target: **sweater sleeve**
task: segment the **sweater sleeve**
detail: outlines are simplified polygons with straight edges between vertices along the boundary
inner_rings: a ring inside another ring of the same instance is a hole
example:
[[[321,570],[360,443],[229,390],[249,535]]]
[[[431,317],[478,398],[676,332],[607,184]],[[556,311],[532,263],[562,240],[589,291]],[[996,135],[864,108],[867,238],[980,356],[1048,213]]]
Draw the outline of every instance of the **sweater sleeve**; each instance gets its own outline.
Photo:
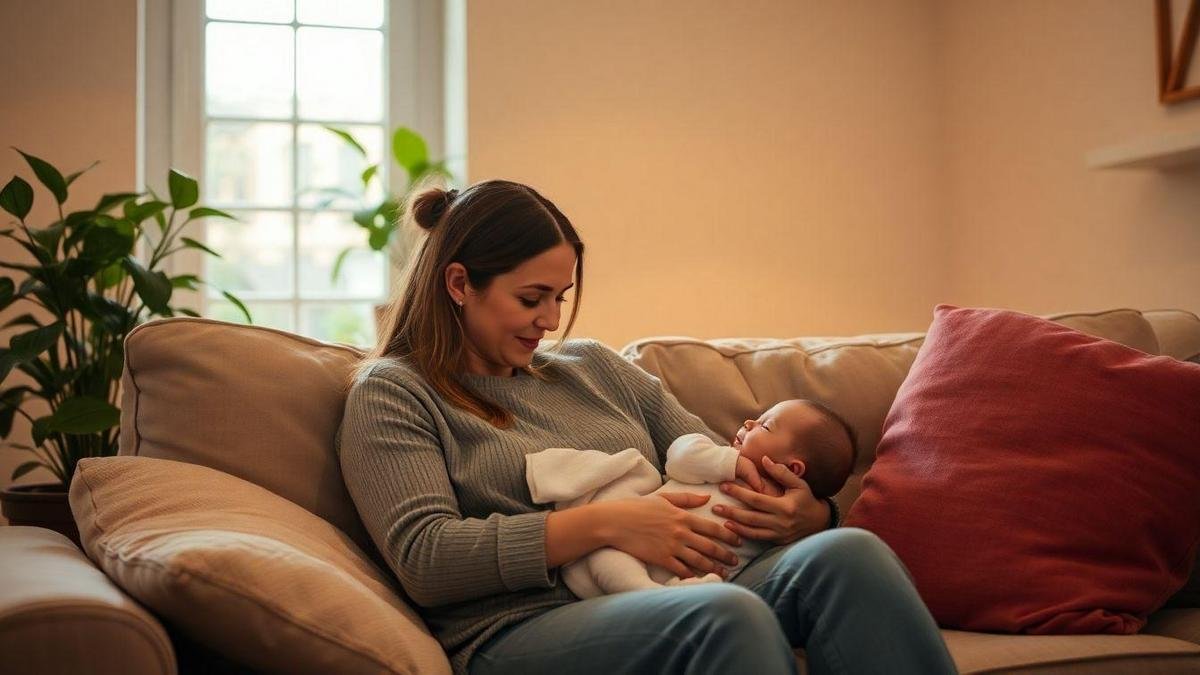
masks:
[[[366,528],[410,597],[420,606],[431,607],[529,588],[548,588],[554,585],[547,569],[545,545],[545,521],[549,511],[513,515],[493,514],[484,519],[462,517],[446,467],[441,441],[432,415],[414,392],[386,376],[372,373],[350,388],[339,436],[339,459],[345,483]]]
[[[737,450],[727,445],[718,444],[703,434],[695,433],[681,436],[669,446],[666,457],[665,472],[670,478],[683,483],[694,484],[713,483],[736,479],[736,465],[739,454]]]
[[[707,427],[701,419],[684,408],[672,394],[664,389],[659,379],[624,359],[620,355],[598,342],[594,342],[595,357],[606,365],[634,397],[645,421],[661,465],[665,467],[667,449],[676,438],[691,433],[702,433],[717,442],[722,443],[720,436]]]

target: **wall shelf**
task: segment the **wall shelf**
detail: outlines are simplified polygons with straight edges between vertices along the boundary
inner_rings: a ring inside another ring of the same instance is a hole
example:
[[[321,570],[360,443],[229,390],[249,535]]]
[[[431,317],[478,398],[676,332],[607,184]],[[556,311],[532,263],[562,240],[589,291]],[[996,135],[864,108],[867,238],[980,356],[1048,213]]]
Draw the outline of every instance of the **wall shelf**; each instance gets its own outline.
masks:
[[[1167,133],[1156,136],[1139,139],[1128,143],[1096,149],[1086,154],[1085,159],[1087,167],[1091,169],[1168,169],[1200,163],[1200,131]]]

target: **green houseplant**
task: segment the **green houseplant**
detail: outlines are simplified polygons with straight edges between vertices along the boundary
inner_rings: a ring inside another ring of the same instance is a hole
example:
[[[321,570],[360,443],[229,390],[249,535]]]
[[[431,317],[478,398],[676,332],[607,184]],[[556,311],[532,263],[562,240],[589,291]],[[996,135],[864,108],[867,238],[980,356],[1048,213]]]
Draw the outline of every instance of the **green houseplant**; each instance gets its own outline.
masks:
[[[18,278],[0,277],[0,311],[21,301],[41,308],[37,313],[23,313],[8,321],[2,328],[23,328],[0,353],[0,438],[9,439],[17,414],[31,423],[32,445],[10,442],[5,444],[34,456],[15,468],[12,481],[39,467],[46,467],[59,483],[13,486],[0,493],[5,515],[12,521],[20,495],[49,492],[48,501],[61,500],[62,506],[76,463],[83,457],[116,455],[120,414],[117,397],[124,357],[123,338],[142,321],[155,316],[197,315],[196,311],[172,305],[173,290],[181,288],[195,290],[204,282],[193,274],[170,276],[160,269],[164,260],[182,249],[193,248],[218,255],[200,243],[180,234],[186,224],[200,218],[232,218],[222,211],[197,205],[199,190],[196,180],[173,170],[168,175],[169,200],[162,200],[153,192],[104,194],[93,207],[67,213],[64,208],[71,185],[88,169],[65,175],[46,161],[21,152],[37,179],[53,195],[57,218],[46,227],[33,227],[27,220],[35,200],[32,186],[16,175],[0,191],[0,207],[17,221],[0,233],[26,251],[27,261],[0,260],[0,268],[16,272]],[[222,293],[248,317],[244,304],[229,293]],[[12,384],[18,372],[26,375],[32,384]],[[140,241],[145,252],[140,260],[136,250]]]
[[[412,243],[398,236],[408,198],[413,191],[439,181],[452,181],[453,177],[444,160],[430,161],[427,143],[422,136],[412,129],[401,126],[394,130],[391,140],[391,157],[405,172],[407,184],[402,194],[394,194],[384,187],[385,197],[377,203],[368,203],[355,210],[352,216],[353,222],[366,231],[368,248],[378,253],[390,247],[390,256],[394,263],[404,263]],[[326,126],[326,129],[342,138],[365,162],[369,162],[368,154],[364,146],[351,133],[338,127]],[[382,181],[379,162],[366,165],[360,176],[364,194],[368,193],[374,181]],[[345,258],[357,248],[351,247],[341,251],[335,260],[332,270],[332,280],[338,281]],[[332,196],[340,196],[358,199],[358,195],[335,188],[325,188],[320,191]]]

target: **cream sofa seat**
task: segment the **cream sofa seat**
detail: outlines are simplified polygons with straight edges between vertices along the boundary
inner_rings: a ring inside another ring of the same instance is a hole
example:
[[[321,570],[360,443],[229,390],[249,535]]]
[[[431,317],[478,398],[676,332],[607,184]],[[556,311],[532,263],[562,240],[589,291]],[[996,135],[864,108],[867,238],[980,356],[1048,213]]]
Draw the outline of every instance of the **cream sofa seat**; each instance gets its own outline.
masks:
[[[341,480],[332,445],[351,372],[362,359],[362,350],[311,340],[280,331],[191,318],[152,321],[136,329],[127,339],[120,454],[201,465],[256,485],[336,527],[345,537],[325,539],[340,552],[364,550],[349,564],[322,553],[322,564],[352,565],[361,578],[374,578],[383,569]],[[858,493],[861,475],[868,469],[883,419],[921,344],[921,334],[890,334],[840,338],[694,340],[686,338],[655,338],[637,341],[624,348],[625,356],[655,375],[714,430],[729,433],[737,423],[783,397],[803,396],[821,399],[848,417],[858,430],[862,449],[854,480],[837,499],[847,509]],[[1177,672],[1200,669],[1200,609],[1180,608],[1159,611],[1142,635],[1038,637],[945,632],[950,651],[963,672]],[[1173,357],[1196,358],[1200,351],[1200,319],[1186,312],[1118,310],[1058,317],[1062,323],[1154,353],[1165,347]],[[371,591],[388,603],[405,601],[402,589],[396,584]],[[415,645],[428,644],[429,633],[416,624],[404,638]],[[356,613],[348,610],[336,617],[351,632]],[[95,468],[123,458],[91,459]],[[435,671],[449,667],[444,658],[436,658]],[[212,629],[238,633],[233,624]],[[412,663],[432,664],[424,653]],[[214,639],[213,630],[193,638]],[[137,599],[138,586],[124,589]],[[398,666],[388,672],[417,672]],[[413,616],[410,605],[396,610]],[[92,567],[77,574],[98,574]]]

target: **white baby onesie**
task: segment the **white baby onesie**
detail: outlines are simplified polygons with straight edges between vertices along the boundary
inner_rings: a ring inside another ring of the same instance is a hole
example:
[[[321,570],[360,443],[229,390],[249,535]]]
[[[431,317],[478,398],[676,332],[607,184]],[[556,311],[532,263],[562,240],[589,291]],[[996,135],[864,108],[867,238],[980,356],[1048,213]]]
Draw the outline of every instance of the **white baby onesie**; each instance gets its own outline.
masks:
[[[719,503],[744,508],[743,503],[720,492],[719,482],[734,480],[738,452],[734,448],[717,444],[703,434],[687,434],[676,439],[668,449],[665,469],[668,479],[665,484],[651,463],[634,447],[611,455],[599,451],[553,448],[528,455],[526,477],[534,503],[554,503],[556,511],[587,503],[646,495],[661,492],[689,492],[711,495],[704,505],[689,510],[722,524],[727,520],[712,513],[711,507]],[[620,592],[680,584],[716,582],[722,579],[714,573],[697,578],[681,579],[664,568],[647,564],[617,549],[604,547],[562,567],[560,574],[570,590],[582,599]],[[743,538],[743,545],[731,549],[739,559],[737,566],[727,567],[730,579],[771,543]]]

